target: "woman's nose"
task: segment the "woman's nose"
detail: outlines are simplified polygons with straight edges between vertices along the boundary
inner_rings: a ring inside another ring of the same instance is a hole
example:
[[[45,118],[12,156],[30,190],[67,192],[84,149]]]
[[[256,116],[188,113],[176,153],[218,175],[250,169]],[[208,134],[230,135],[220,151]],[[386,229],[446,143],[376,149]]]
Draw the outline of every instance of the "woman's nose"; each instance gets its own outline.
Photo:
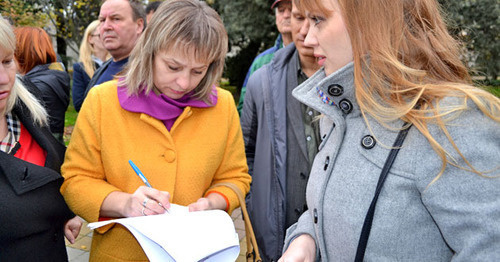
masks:
[[[0,65],[0,85],[4,85],[9,83],[9,75],[6,68],[2,65]]]
[[[191,81],[189,76],[184,74],[183,75],[178,77],[176,83],[177,81],[177,85],[184,90],[188,89],[190,85],[190,81]]]
[[[317,45],[317,40],[315,36],[315,32],[313,32],[313,26],[308,26],[307,34],[304,40],[304,45],[309,47],[313,47]]]

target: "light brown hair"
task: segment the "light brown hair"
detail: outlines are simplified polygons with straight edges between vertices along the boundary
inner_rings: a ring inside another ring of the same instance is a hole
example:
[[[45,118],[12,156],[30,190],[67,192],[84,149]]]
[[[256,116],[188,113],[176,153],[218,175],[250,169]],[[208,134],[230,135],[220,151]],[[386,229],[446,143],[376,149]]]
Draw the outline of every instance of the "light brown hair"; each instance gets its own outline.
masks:
[[[125,84],[130,94],[137,93],[144,88],[148,94],[154,86],[153,79],[153,63],[155,54],[162,50],[174,50],[188,54],[190,50],[194,50],[195,59],[199,62],[207,62],[209,66],[205,76],[194,90],[194,97],[210,103],[209,97],[212,87],[222,75],[227,47],[228,37],[222,21],[217,13],[204,2],[196,0],[170,0],[162,3],[155,13],[154,17],[141,36],[131,53],[127,67],[119,76],[124,78],[120,85]]]
[[[442,146],[434,138],[429,131],[428,124],[435,124],[439,127],[468,166],[463,168],[480,175],[484,174],[477,170],[467,161],[449,135],[446,128],[446,121],[467,109],[467,101],[472,100],[484,114],[498,122],[500,121],[500,100],[492,94],[473,86],[467,69],[460,59],[459,44],[448,32],[437,0],[338,0],[340,10],[350,37],[353,52],[355,95],[364,118],[369,115],[388,127],[389,122],[399,119],[412,123],[427,139],[442,160],[442,167],[434,181],[440,177],[448,164],[456,165]],[[301,8],[328,16],[331,11],[318,0],[305,1],[298,0]],[[445,97],[454,97],[463,98],[463,103],[452,107],[438,108],[439,101]]]

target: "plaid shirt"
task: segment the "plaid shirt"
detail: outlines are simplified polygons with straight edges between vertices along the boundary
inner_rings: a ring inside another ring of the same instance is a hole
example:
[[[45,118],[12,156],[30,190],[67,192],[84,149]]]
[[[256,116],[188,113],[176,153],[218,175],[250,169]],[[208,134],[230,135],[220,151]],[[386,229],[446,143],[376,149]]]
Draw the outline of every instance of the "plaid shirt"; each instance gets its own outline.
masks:
[[[17,147],[21,132],[21,124],[19,120],[16,116],[9,112],[6,116],[8,133],[6,137],[0,142],[0,151],[10,154],[15,154],[16,152],[18,147]]]

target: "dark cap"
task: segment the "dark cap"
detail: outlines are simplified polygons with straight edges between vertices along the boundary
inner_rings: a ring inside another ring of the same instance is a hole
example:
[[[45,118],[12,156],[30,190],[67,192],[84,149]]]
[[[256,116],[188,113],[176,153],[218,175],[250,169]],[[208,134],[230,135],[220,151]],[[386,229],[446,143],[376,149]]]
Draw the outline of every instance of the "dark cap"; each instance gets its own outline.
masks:
[[[274,8],[279,2],[288,1],[292,1],[290,0],[275,0],[271,6],[271,9],[275,9]]]

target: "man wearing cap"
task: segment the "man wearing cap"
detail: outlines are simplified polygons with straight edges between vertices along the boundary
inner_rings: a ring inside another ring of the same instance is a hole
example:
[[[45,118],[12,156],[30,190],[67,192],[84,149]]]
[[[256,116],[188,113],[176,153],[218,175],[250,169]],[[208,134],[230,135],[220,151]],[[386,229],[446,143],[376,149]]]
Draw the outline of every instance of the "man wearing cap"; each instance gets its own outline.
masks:
[[[291,32],[293,43],[276,52],[273,59],[250,76],[247,87],[247,92],[241,117],[241,122],[249,171],[252,176],[252,185],[247,198],[247,207],[262,257],[264,261],[276,261],[281,256],[286,229],[297,221],[301,214],[307,209],[305,197],[305,191],[312,163],[320,141],[318,121],[313,121],[318,113],[292,97],[292,90],[317,71],[319,67],[314,56],[313,49],[305,46],[304,41],[310,24],[305,18],[304,12],[299,11],[294,2],[291,18]]]
[[[278,30],[280,34],[275,42],[274,46],[266,50],[257,56],[252,63],[248,71],[243,84],[241,91],[238,105],[237,109],[240,114],[243,106],[247,83],[250,76],[258,69],[271,61],[276,51],[292,42],[291,30],[290,26],[291,12],[292,5],[290,0],[273,0],[273,3],[270,8],[275,10],[276,25]]]

